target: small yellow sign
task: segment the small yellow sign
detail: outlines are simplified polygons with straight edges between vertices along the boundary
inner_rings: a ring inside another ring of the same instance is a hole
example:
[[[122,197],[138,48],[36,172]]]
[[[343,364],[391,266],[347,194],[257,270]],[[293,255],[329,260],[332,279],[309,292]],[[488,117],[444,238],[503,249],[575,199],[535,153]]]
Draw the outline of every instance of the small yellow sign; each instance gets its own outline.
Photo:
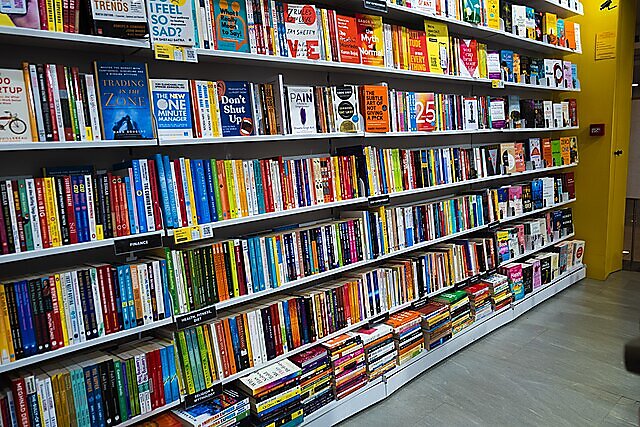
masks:
[[[614,31],[608,31],[596,33],[595,52],[595,60],[615,59],[616,55],[616,49],[617,33]]]
[[[167,44],[155,44],[154,47],[155,59],[182,62],[198,62],[197,53],[193,48],[188,47],[178,46]]]
[[[190,227],[185,227],[173,230],[174,242],[177,244],[181,244],[189,242],[193,240],[196,240],[200,238],[200,230],[199,226],[194,226]]]
[[[504,81],[496,79],[495,79],[491,81],[492,85],[492,88],[497,89],[505,88],[504,87]]]

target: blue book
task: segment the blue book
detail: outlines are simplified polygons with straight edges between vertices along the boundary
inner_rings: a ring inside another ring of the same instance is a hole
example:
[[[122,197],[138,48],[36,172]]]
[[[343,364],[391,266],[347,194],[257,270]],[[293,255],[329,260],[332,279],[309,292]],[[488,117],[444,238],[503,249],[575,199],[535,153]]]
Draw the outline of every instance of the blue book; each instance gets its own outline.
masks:
[[[289,310],[289,305],[287,300],[282,301],[282,307],[283,311],[285,327],[286,337],[289,351],[293,349],[293,339],[291,327],[291,322]]]
[[[83,368],[83,377],[85,384],[87,403],[89,413],[90,425],[92,426],[100,426],[98,419],[97,409],[95,402],[95,388],[93,384],[93,381],[91,372],[92,366],[88,366]]]
[[[259,213],[262,214],[266,213],[265,203],[264,196],[264,190],[261,171],[260,164],[259,160],[253,160],[254,176],[255,176],[256,184],[257,201]]]
[[[216,39],[218,50],[249,53],[250,51],[246,6],[246,2],[230,2],[226,0],[212,0],[214,10]]]
[[[302,175],[303,175],[301,170],[302,166],[300,160],[295,160],[294,162],[296,179],[298,190],[297,192],[298,196],[298,203],[300,207],[306,206],[302,186],[302,179],[303,181]]]
[[[408,92],[408,106],[409,114],[410,130],[413,132],[417,131],[416,108],[416,96],[415,92]]]
[[[93,394],[94,392],[94,404],[96,409],[96,413],[98,421],[97,425],[102,426],[106,426],[106,421],[103,403],[101,402],[103,401],[102,390],[100,386],[100,377],[98,365],[96,363],[91,369],[91,374],[94,387]]]
[[[138,326],[136,317],[135,308],[135,302],[133,292],[133,284],[131,274],[131,269],[128,264],[124,270],[124,274],[126,295],[126,310],[128,313],[131,328]],[[125,299],[124,295],[120,298]],[[123,308],[123,312],[125,311]]]
[[[214,181],[213,174],[210,161],[203,161],[204,172],[206,185],[206,190],[207,198],[209,205],[209,210],[211,218],[211,222],[217,222],[219,219],[217,214],[217,210],[215,194],[215,186]]]
[[[236,318],[231,315],[228,319],[232,345],[233,351],[233,356],[235,359],[236,365],[239,371],[242,366],[241,361],[241,350],[240,346],[239,333],[237,325]]]
[[[196,201],[197,209],[199,213],[198,224],[206,224],[211,222],[211,218],[208,198],[207,187],[204,170],[203,161],[201,160],[193,160],[192,164],[193,186],[197,189],[196,194],[198,198]]]
[[[34,393],[27,394],[27,402],[29,413],[29,419],[32,427],[42,427],[43,424],[39,406],[37,393],[34,389]],[[35,377],[28,381],[32,381],[35,389]],[[27,390],[29,390],[30,386],[27,386]]]
[[[260,288],[260,284],[259,282],[257,269],[255,251],[253,245],[253,238],[247,239],[247,244],[249,252],[249,258],[251,274],[253,288],[253,292],[258,292]]]
[[[36,354],[38,349],[35,333],[35,326],[33,323],[33,317],[31,304],[28,289],[28,281],[25,280],[13,285],[16,292],[16,300],[20,301],[19,306],[20,321],[19,325],[23,343],[23,349],[25,356]]]
[[[178,217],[176,203],[176,195],[174,192],[174,185],[172,173],[172,166],[170,162],[169,156],[162,156],[163,168],[167,185],[167,188],[173,223],[173,227],[179,228],[182,224],[178,224]]]
[[[138,218],[140,233],[146,233],[148,230],[146,219],[145,203],[143,193],[142,181],[139,160],[133,160],[131,165],[133,173],[134,183],[133,183],[135,191],[136,198],[135,202],[137,207]]]
[[[382,184],[382,194],[386,194],[389,192],[386,183],[387,183],[386,174],[386,170],[385,165],[386,163],[384,157],[383,150],[378,150],[380,166],[380,171],[382,179],[381,178]]]
[[[134,201],[132,197],[132,193],[131,182],[130,178],[127,176],[123,178],[125,183],[128,212],[129,217],[130,229],[131,234],[138,234],[138,227],[135,220],[134,211]]]
[[[88,210],[86,192],[86,188],[85,184],[84,175],[78,175],[79,191],[79,199],[81,211],[80,214],[81,223],[77,225],[78,231],[82,230],[83,237],[83,242],[87,242],[90,241],[90,236],[88,214]]]
[[[174,220],[172,214],[172,210],[170,206],[169,191],[167,182],[166,177],[165,168],[162,156],[160,154],[156,154],[154,158],[157,170],[160,192],[162,199],[161,207],[165,223],[167,227],[175,226]]]
[[[258,274],[260,285],[259,291],[263,291],[266,290],[268,278],[268,271],[266,266],[264,265],[262,255],[262,251],[260,243],[260,238],[256,237],[254,239],[254,249],[256,257],[256,261],[258,268]]]
[[[72,189],[72,200],[74,208],[74,216],[75,218],[78,243],[86,242],[82,225],[80,196],[79,179],[78,175],[71,175]]]
[[[186,342],[191,344],[190,356],[193,352],[193,360],[194,364],[191,366],[194,366],[193,373],[194,381],[197,380],[196,385],[197,383],[196,389],[201,390],[205,389],[205,385],[204,381],[203,370],[200,355],[199,347],[195,329],[192,328],[185,331],[185,336],[188,336],[188,341]]]
[[[310,190],[308,176],[309,176],[307,162],[305,161],[301,161],[304,178],[304,189],[306,200],[306,206],[310,206],[312,203]]]
[[[70,373],[72,389],[74,400],[74,405],[76,409],[76,416],[77,424],[83,426],[90,425],[90,420],[84,376],[83,368],[72,369]]]
[[[122,377],[125,400],[127,417],[123,421],[127,419],[131,418],[132,414],[131,408],[130,393],[130,388],[129,388],[126,364],[126,362],[124,359],[120,364],[119,368],[122,372],[121,377]]]
[[[159,350],[161,361],[161,368],[163,383],[163,392],[166,404],[172,402],[172,395],[171,393],[169,363],[167,359],[167,349],[168,348],[164,347]]]
[[[510,82],[514,82],[513,67],[513,51],[509,50],[500,50],[500,63],[503,74],[503,80]]]
[[[222,130],[223,137],[232,136],[248,136],[254,134],[254,118],[252,117],[251,98],[250,88],[248,83],[244,81],[219,81],[217,82]]]
[[[277,256],[273,252],[272,237],[265,237],[265,246],[267,258],[267,264],[268,264],[271,288],[275,288],[278,287],[276,272],[276,260]]]
[[[175,349],[173,345],[169,345],[167,348],[169,354],[167,355],[170,366],[171,384],[172,398],[172,402],[180,399],[179,387],[176,368],[175,363]]]
[[[155,129],[153,125],[147,69],[147,65],[143,63],[111,62],[95,62],[95,70],[103,138],[107,140],[140,139],[155,139]]]
[[[122,312],[123,324],[124,330],[130,329],[132,325],[129,314],[128,305],[128,295],[127,286],[126,271],[129,267],[127,265],[116,266],[118,281],[119,289],[120,289]]]
[[[193,138],[192,103],[189,80],[177,80],[151,79],[150,83],[153,105],[153,110],[157,128],[158,137],[165,140],[174,139],[189,139]]]

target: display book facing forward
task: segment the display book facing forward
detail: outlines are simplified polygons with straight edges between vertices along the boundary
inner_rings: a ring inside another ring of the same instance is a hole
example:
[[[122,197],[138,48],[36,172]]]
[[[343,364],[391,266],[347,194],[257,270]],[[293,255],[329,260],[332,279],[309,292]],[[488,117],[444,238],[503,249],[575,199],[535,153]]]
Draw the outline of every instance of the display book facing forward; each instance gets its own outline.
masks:
[[[0,142],[61,142],[142,139],[155,139],[155,128],[152,121],[149,89],[146,64],[95,62],[95,74],[80,73],[78,68],[54,64],[32,64],[24,62],[22,70],[1,69],[0,74],[3,83],[9,90],[4,91],[1,99],[10,118],[8,124],[0,129]]]

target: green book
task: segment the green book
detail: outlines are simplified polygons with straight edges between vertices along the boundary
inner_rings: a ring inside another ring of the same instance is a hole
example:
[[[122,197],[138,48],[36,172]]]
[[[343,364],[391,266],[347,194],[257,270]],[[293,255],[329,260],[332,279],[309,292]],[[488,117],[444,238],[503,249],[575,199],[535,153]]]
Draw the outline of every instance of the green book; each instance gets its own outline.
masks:
[[[193,294],[194,308],[196,309],[202,307],[202,302],[200,296],[200,289],[198,277],[199,266],[197,262],[197,256],[194,256],[194,250],[188,250],[188,259],[189,261],[191,281],[193,289]]]
[[[464,21],[475,24],[480,24],[481,20],[481,15],[483,12],[480,4],[480,0],[463,0],[463,8],[462,13]]]
[[[184,384],[187,393],[193,393],[195,390],[195,384],[193,378],[193,374],[187,347],[186,339],[184,331],[179,331],[175,334],[179,347],[178,354],[180,363],[186,384]]]
[[[217,164],[215,159],[210,159],[213,182],[214,186],[215,200],[217,216],[217,220],[219,221],[223,220],[223,212],[221,203],[220,188],[220,184],[218,178]]]
[[[333,227],[335,234],[336,245],[337,253],[337,259],[339,267],[344,266],[344,263],[342,255],[341,240],[340,232],[341,228],[340,223],[336,224],[332,224],[331,227]]]
[[[434,298],[434,300],[447,304],[452,304],[458,301],[467,296],[466,292],[461,290],[452,291],[443,293]]]
[[[28,200],[27,196],[26,185],[25,179],[20,179],[17,181],[18,185],[19,199],[20,207],[22,215],[24,232],[25,236],[27,250],[30,251],[34,250],[33,238],[32,237],[31,220],[36,220],[39,218],[37,216],[33,217],[30,213]]]
[[[173,314],[181,314],[179,302],[175,277],[175,273],[176,273],[170,248],[165,248],[165,258],[167,263],[169,292],[173,306]]]
[[[551,141],[552,147],[552,152],[553,166],[561,166],[562,164],[561,148],[561,144],[559,139],[556,139]]]
[[[207,349],[202,328],[201,326],[197,326],[195,331],[196,333],[199,351],[200,361],[201,359],[203,377],[204,383],[205,388],[209,388],[213,385],[209,363],[208,358]]]
[[[197,391],[205,389],[204,383],[204,379],[202,371],[202,365],[200,359],[198,348],[198,342],[193,329],[187,329],[185,333],[189,355],[193,369],[193,374],[195,386]]]
[[[76,100],[76,94],[74,88],[74,83],[71,69],[65,66],[64,70],[67,87],[68,100],[72,127],[75,141],[79,141],[82,139],[81,136],[78,115]],[[79,112],[82,114],[84,112]]]
[[[402,168],[399,149],[392,149],[392,156],[394,171],[393,170],[394,178],[394,185],[397,191],[401,191],[403,188],[403,183]]]
[[[114,360],[114,369],[115,373],[116,383],[119,405],[120,419],[122,422],[127,420],[128,418],[126,399],[124,392],[124,385],[122,375],[122,369],[120,360]]]

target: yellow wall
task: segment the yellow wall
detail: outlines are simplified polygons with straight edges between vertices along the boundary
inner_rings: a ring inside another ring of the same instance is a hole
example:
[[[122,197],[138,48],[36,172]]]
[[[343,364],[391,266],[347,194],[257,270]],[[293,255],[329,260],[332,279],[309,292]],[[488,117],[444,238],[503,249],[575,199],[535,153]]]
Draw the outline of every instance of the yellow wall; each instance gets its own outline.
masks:
[[[574,221],[577,237],[586,240],[585,262],[588,266],[588,275],[593,278],[603,280],[612,272],[621,269],[624,228],[624,216],[630,123],[631,99],[631,88],[633,69],[636,0],[613,0],[618,7],[611,10],[599,11],[601,0],[583,0],[585,16],[573,18],[581,27],[582,55],[568,55],[566,59],[578,64],[578,74],[581,84],[581,92],[577,94],[580,130],[579,137],[580,162],[575,171],[575,178],[577,201],[574,205]],[[595,61],[595,44],[596,32],[617,31],[617,53],[615,59]],[[605,123],[605,137],[589,137],[589,124]],[[613,156],[615,150],[623,150],[623,156]]]

